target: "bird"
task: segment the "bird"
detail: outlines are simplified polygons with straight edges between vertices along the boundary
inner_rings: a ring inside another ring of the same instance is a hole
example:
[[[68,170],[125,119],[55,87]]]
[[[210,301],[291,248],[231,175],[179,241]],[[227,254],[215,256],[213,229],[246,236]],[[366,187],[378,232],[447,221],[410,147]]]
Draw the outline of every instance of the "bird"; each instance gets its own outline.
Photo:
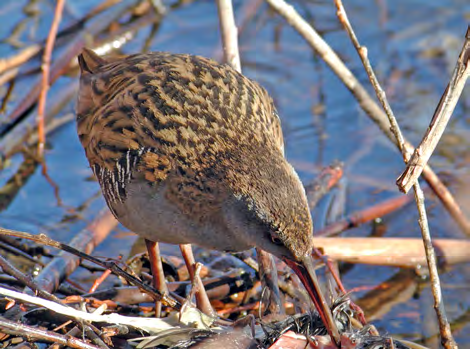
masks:
[[[316,278],[312,256],[313,242],[313,226],[305,191],[299,176],[284,156],[284,143],[279,115],[272,99],[264,87],[228,66],[202,56],[162,52],[140,53],[118,58],[103,58],[85,47],[78,58],[81,73],[77,104],[77,132],[92,170],[97,178],[108,206],[119,222],[132,231],[150,241],[174,244],[195,244],[204,248],[230,252],[243,251],[255,247],[270,253],[284,261],[299,277],[313,301],[332,339],[338,344],[339,334],[329,307]]]

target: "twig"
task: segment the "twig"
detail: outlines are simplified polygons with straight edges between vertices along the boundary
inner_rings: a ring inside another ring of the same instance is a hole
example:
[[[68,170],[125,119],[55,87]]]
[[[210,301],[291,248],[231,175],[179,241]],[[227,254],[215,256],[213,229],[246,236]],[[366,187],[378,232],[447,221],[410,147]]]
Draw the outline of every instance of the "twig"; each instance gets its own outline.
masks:
[[[5,84],[14,79],[17,75],[19,71],[19,68],[14,68],[10,69],[1,75],[0,73],[0,86],[1,86]]]
[[[237,71],[241,72],[241,63],[239,54],[238,45],[237,35],[238,31],[235,23],[232,4],[231,0],[217,0],[218,11],[221,33],[223,47],[224,53],[225,61]]]
[[[2,99],[0,109],[0,114],[4,114],[7,108],[8,103],[12,96],[12,93],[14,89],[16,81],[13,81],[8,84],[8,86],[7,90],[5,93]]]
[[[397,180],[397,184],[400,190],[406,193],[416,181],[421,174],[424,167],[429,160],[443,133],[459,99],[467,79],[470,74],[470,25],[466,33],[465,41],[455,67],[450,81],[445,91],[440,100],[432,118],[431,122],[420,143],[416,148],[404,171]]]
[[[41,92],[42,84],[41,79],[35,79],[31,88],[25,93],[25,97],[21,100],[8,116],[7,120],[9,122],[0,129],[0,137],[4,137],[19,121],[23,117],[33,108],[37,101]],[[55,60],[50,69],[49,82],[51,83],[61,76],[65,70],[69,65],[71,60],[75,58],[85,43],[85,40],[82,36],[78,35],[76,37],[70,40],[67,47],[60,51],[60,60]]]
[[[37,123],[32,112],[30,116],[18,119],[13,128],[12,128],[0,138],[0,150],[3,156],[8,158],[18,152],[23,150],[25,143],[29,145],[37,145],[38,140],[37,127],[36,128]],[[72,83],[66,86],[58,92],[51,96],[48,101],[45,114],[45,131],[47,136],[51,130],[57,128],[57,123],[62,124],[58,120],[57,115],[63,113],[64,106],[75,97],[78,90],[78,84]],[[69,119],[71,115],[67,114],[62,121]],[[74,113],[72,115],[75,119]]]
[[[336,221],[322,229],[316,231],[316,236],[328,237],[337,235],[346,230],[353,228],[377,218],[381,217],[394,211],[402,207],[411,201],[411,196],[407,195],[400,195],[400,196],[386,200],[360,211],[349,214],[346,218]]]
[[[41,66],[43,74],[42,77],[41,91],[39,96],[37,120],[38,124],[38,155],[42,158],[44,150],[45,138],[45,133],[44,118],[47,93],[49,86],[49,74],[51,61],[51,57],[54,44],[62,14],[65,0],[57,0],[53,21],[47,39]]]
[[[27,152],[25,152],[23,161],[19,166],[15,173],[7,180],[3,187],[0,188],[0,212],[5,210],[14,200],[20,191],[30,178],[35,172],[38,165],[38,162],[33,157],[29,156]]]
[[[6,250],[7,251],[15,255],[15,257],[21,257],[33,264],[36,264],[43,267],[45,264],[42,260],[38,259],[35,258],[23,251],[19,249],[4,242],[0,241],[0,249]]]
[[[162,300],[162,303],[176,310],[181,309],[181,304],[174,299],[165,295],[162,295],[159,291],[148,285],[142,283],[138,279],[122,270],[119,266],[112,262],[104,262],[99,259],[82,252],[72,247],[49,238],[49,237],[44,234],[35,235],[24,232],[7,229],[0,227],[0,234],[10,236],[31,240],[41,244],[59,249],[89,261],[112,271],[117,275],[122,277],[131,284],[139,286],[144,291],[150,294],[155,300]]]
[[[25,336],[31,340],[34,339],[40,342],[43,341],[57,343],[68,346],[72,348],[85,349],[100,349],[98,346],[92,345],[85,342],[76,338],[66,335],[62,335],[51,331],[47,331],[39,328],[8,320],[0,316],[0,327],[2,330],[2,332],[10,334],[24,337]]]
[[[449,323],[447,319],[441,290],[434,249],[432,245],[424,202],[424,195],[418,182],[414,182],[414,187],[415,199],[417,204],[419,215],[419,223],[421,230],[430,275],[432,291],[434,298],[434,306],[439,323],[441,335],[441,341],[445,348],[458,348],[454,340],[451,331]],[[367,49],[360,44],[349,21],[341,0],[334,0],[338,10],[337,14],[340,21],[344,27],[358,53],[376,93],[378,98],[382,105],[391,125],[391,129],[396,139],[397,144],[401,152],[406,163],[409,155],[405,146],[403,137],[396,119],[392,111],[385,94],[377,79],[367,56]]]
[[[204,278],[203,283],[210,300],[222,300],[234,294],[247,291],[253,287],[252,275],[242,269],[232,270],[222,275],[210,278]],[[110,299],[121,306],[124,304],[129,305],[152,302],[153,298],[146,294],[141,292],[138,287],[132,286],[124,286],[105,289],[91,293],[83,294],[82,297],[92,297],[86,300],[92,303],[98,300],[103,300],[107,302],[108,306],[111,304],[105,300]],[[192,286],[190,281],[167,282],[169,291],[183,296],[187,293],[188,286]],[[148,275],[150,281],[152,276]]]
[[[41,289],[34,281],[30,275],[25,275],[19,270],[11,264],[4,258],[0,254],[0,266],[3,272],[13,277],[22,283],[27,286],[37,294],[44,298],[48,299],[48,300],[62,304],[62,301],[55,296]]]
[[[305,185],[305,189],[308,199],[309,208],[311,209],[315,208],[319,200],[325,196],[339,181],[343,175],[343,165],[339,163],[336,163],[322,169],[320,173],[312,182]]]
[[[130,6],[135,6],[135,0],[121,0],[118,4],[105,11],[99,15],[91,19],[83,25],[84,28],[67,41],[67,45],[58,52],[60,59],[55,60],[51,67],[50,74],[50,81],[51,83],[64,73],[69,66],[71,61],[75,60],[82,47],[86,45],[88,38],[95,37],[107,28],[114,21],[128,11]],[[0,129],[0,140],[18,123],[20,118],[24,117],[26,113],[30,111],[36,103],[41,90],[41,80],[35,79],[30,90],[24,93],[25,96],[7,117],[8,123],[4,123]]]
[[[40,51],[41,45],[35,44],[24,49],[15,55],[8,58],[0,59],[0,74],[1,74],[26,62]]]
[[[87,321],[96,322],[104,322],[114,324],[128,325],[153,333],[157,333],[163,330],[167,330],[173,328],[173,327],[169,320],[153,318],[137,317],[132,317],[124,316],[114,313],[103,315],[99,315],[94,313],[90,313],[82,311],[37,297],[0,287],[0,294],[29,303],[38,305],[60,314],[71,317]],[[196,312],[197,310],[189,307],[187,311]]]
[[[388,138],[396,145],[397,141],[390,129],[390,123],[385,113],[373,99],[363,86],[341,60],[338,56],[307,21],[304,20],[294,8],[283,0],[266,0],[275,11],[280,15],[299,33],[324,61],[351,92],[358,102],[360,106],[364,111],[377,125]],[[423,176],[450,214],[465,233],[470,234],[470,224],[452,195],[438,177],[427,164],[423,171]],[[413,152],[413,148],[411,144],[405,141],[405,146],[409,155]]]
[[[8,117],[9,122],[4,130],[0,130],[0,151],[4,157],[9,157],[16,152],[21,149],[26,137],[30,134],[34,135],[28,139],[27,143],[36,142],[37,144],[36,121],[33,113],[25,114],[35,105],[40,89],[40,82],[39,80],[27,94],[27,96]],[[117,16],[122,14],[122,7],[127,4],[122,2],[110,13],[109,11],[102,16],[107,15],[106,17],[95,19],[86,26],[90,31],[77,33],[74,39],[68,42],[67,47],[62,50],[59,55],[62,59],[54,61],[51,67],[50,82],[54,81],[65,71],[74,65],[74,59],[85,43],[84,39],[88,35],[92,36],[102,29],[103,23],[108,23]],[[45,114],[46,136],[52,127],[53,128],[60,124],[55,122],[54,114],[61,110],[66,100],[76,95],[78,84],[73,83],[69,85],[58,94],[53,95],[54,101],[48,102]],[[126,42],[132,34],[131,34],[154,19],[156,15],[152,12],[137,19],[106,36],[107,43],[99,48],[100,51],[104,51],[111,47],[110,41]],[[95,23],[100,21],[100,25]]]
[[[117,222],[110,212],[106,209],[101,212],[86,228],[81,231],[70,241],[69,246],[88,253],[92,252],[96,246],[102,242],[117,224]],[[79,258],[70,254],[60,253],[48,263],[48,265],[36,276],[35,281],[39,284],[40,288],[52,293],[56,291],[62,281],[76,269],[80,262]]]

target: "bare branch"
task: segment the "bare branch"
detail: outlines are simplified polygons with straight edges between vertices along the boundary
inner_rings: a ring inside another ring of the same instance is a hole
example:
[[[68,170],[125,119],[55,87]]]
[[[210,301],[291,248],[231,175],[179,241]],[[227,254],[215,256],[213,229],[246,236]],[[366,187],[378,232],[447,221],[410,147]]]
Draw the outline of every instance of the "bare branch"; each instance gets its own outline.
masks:
[[[422,141],[415,150],[404,171],[397,180],[397,184],[400,190],[406,193],[416,181],[421,174],[423,170],[439,141],[443,133],[459,99],[465,85],[466,81],[470,74],[470,25],[466,33],[465,41],[455,67],[450,81],[437,106],[430,124],[423,137]]]
[[[397,145],[397,141],[390,129],[390,123],[385,113],[338,56],[307,21],[303,19],[297,11],[283,0],[266,0],[278,14],[285,18],[286,21],[299,33],[324,61],[350,91],[357,100],[360,106],[371,119],[393,143]],[[470,234],[470,223],[464,215],[461,209],[450,192],[430,167],[426,165],[423,171],[424,178],[464,233]],[[415,148],[404,139],[407,156],[410,157]]]
[[[38,142],[38,153],[41,158],[43,154],[45,141],[45,134],[44,117],[47,93],[49,88],[49,79],[52,50],[53,50],[55,40],[58,30],[59,24],[61,20],[65,0],[58,0],[57,2],[53,20],[48,37],[47,38],[42,63],[42,73],[43,71],[41,92],[39,96],[38,107],[38,113],[37,117],[39,141]]]
[[[434,249],[432,243],[428,225],[427,216],[424,203],[424,195],[418,182],[414,182],[414,188],[415,198],[419,214],[419,223],[421,230],[430,275],[432,292],[434,297],[434,306],[439,323],[442,343],[446,349],[458,348],[453,338],[448,320],[447,319],[444,304],[442,298],[442,294]],[[360,57],[369,78],[389,120],[391,126],[391,130],[396,138],[396,141],[406,163],[409,155],[405,146],[403,137],[396,119],[389,104],[385,94],[378,81],[367,56],[367,49],[363,46],[361,46],[357,38],[349,21],[341,0],[334,0],[338,10],[338,17],[348,34]]]
[[[241,72],[241,65],[238,47],[238,38],[237,40],[238,31],[235,23],[232,4],[231,0],[217,0],[218,11],[219,17],[222,41],[224,53],[225,61],[237,71]]]

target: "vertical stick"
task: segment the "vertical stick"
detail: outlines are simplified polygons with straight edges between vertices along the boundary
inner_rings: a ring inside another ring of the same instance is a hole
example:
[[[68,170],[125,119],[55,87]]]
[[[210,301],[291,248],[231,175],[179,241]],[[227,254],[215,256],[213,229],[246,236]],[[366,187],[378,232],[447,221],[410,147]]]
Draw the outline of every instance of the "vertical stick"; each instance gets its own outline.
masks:
[[[235,23],[233,9],[231,0],[217,0],[218,10],[222,41],[224,53],[225,61],[236,70],[241,73],[241,64],[238,47],[238,30]]]
[[[53,21],[47,38],[41,67],[43,73],[41,87],[41,91],[39,96],[37,120],[38,128],[38,154],[41,159],[43,155],[45,140],[45,134],[44,117],[47,94],[49,87],[49,79],[51,59],[52,52],[54,45],[65,2],[65,0],[57,0]]]
[[[439,323],[442,344],[447,349],[452,349],[457,348],[457,344],[453,338],[449,322],[448,322],[444,305],[435,255],[428,224],[426,211],[424,203],[424,195],[417,180],[413,185],[415,197],[419,215],[419,222],[430,275],[432,292],[434,297],[434,306]],[[376,94],[389,120],[390,126],[405,162],[409,160],[409,154],[406,148],[404,139],[397,121],[389,104],[385,93],[381,87],[369,60],[367,56],[367,49],[360,44],[349,21],[341,0],[334,0],[338,10],[337,14],[340,21],[344,27],[357,51]]]

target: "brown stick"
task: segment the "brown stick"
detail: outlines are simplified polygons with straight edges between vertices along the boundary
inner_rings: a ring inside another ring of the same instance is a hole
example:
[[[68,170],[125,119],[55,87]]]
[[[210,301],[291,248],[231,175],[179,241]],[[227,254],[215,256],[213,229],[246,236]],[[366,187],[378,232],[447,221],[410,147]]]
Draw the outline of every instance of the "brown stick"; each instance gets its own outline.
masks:
[[[210,300],[221,300],[237,293],[244,292],[253,288],[253,282],[251,274],[241,269],[237,270],[232,270],[222,275],[210,278],[205,278],[203,281],[207,293]],[[85,298],[92,303],[96,300],[100,300],[105,302],[110,299],[116,303],[128,305],[143,303],[150,303],[153,299],[149,295],[140,291],[138,287],[130,286],[124,286],[122,287],[114,287],[97,291],[93,293],[81,295],[81,297]],[[177,294],[183,296],[191,283],[187,281],[181,281],[177,282],[168,282],[167,285],[169,291]],[[101,304],[97,302],[97,307]]]
[[[19,270],[11,264],[4,258],[0,254],[0,266],[3,272],[13,277],[28,287],[33,291],[39,296],[48,300],[56,302],[62,304],[62,301],[55,296],[40,288],[35,282],[30,275],[25,275]]]
[[[329,166],[324,168],[323,168],[319,175],[309,184],[305,185],[305,189],[308,199],[309,208],[311,209],[315,208],[319,200],[326,195],[327,192],[331,190],[332,187],[336,185],[343,175],[343,168],[341,164],[333,164]]]
[[[19,71],[19,68],[13,68],[0,75],[0,86],[4,85],[5,84],[14,79],[17,75]]]
[[[45,42],[38,42],[27,47],[13,56],[4,59],[0,59],[0,74],[6,73],[11,76],[6,76],[3,80],[0,76],[0,85],[2,85],[10,80],[12,75],[16,75],[17,74],[8,74],[8,71],[13,69],[23,64],[41,52],[41,48],[45,46]],[[100,3],[83,17],[72,22],[72,24],[66,26],[56,35],[59,44],[61,35],[65,33],[64,37],[80,28],[84,22],[88,21],[99,14],[120,2],[122,0],[107,0]],[[37,67],[32,67],[31,70],[37,70]],[[29,72],[21,72],[26,74]]]
[[[86,253],[91,253],[98,244],[101,243],[117,224],[116,220],[108,210],[103,210],[94,221],[72,239],[69,246],[73,247]],[[73,272],[80,263],[80,259],[76,256],[71,255],[67,253],[60,253],[58,256],[51,260],[35,279],[40,288],[49,292],[53,293],[64,279]]]
[[[162,303],[178,311],[181,309],[181,304],[173,298],[162,294],[157,290],[143,283],[138,279],[122,270],[119,266],[112,262],[104,262],[99,259],[89,255],[67,245],[54,240],[48,237],[44,234],[35,235],[24,232],[12,230],[0,227],[0,234],[34,241],[40,244],[53,247],[72,254],[81,258],[92,262],[102,267],[110,270],[117,275],[122,277],[132,285],[136,285],[146,292],[150,294],[154,299],[162,301]]]
[[[402,150],[404,146],[409,157],[414,149],[412,145],[405,140],[398,142],[391,131],[390,124],[386,114],[372,98],[363,86],[346,66],[338,56],[307,21],[304,20],[292,6],[287,4],[284,0],[266,0],[272,8],[288,22],[299,33],[324,61],[351,92],[357,100],[364,111],[377,125],[390,140]],[[423,171],[423,176],[428,184],[439,198],[449,213],[465,233],[470,234],[470,223],[464,215],[452,195],[429,166],[427,164]]]
[[[324,251],[325,255],[334,260],[352,263],[377,265],[410,268],[415,268],[427,264],[425,251],[421,240],[412,238],[343,238],[314,237],[315,246]],[[467,252],[470,247],[470,242],[464,240],[444,239],[435,239],[432,243],[438,252],[440,265],[453,265],[470,261],[470,257]]]
[[[45,134],[44,117],[47,94],[49,87],[49,76],[52,52],[59,25],[62,15],[65,0],[57,0],[53,21],[46,42],[42,63],[42,70],[43,74],[42,76],[41,91],[39,96],[37,120],[38,124],[38,133],[39,137],[38,142],[38,154],[41,158],[43,156],[45,140]]]
[[[0,149],[4,157],[8,158],[20,151],[24,150],[24,143],[31,145],[34,137],[36,140],[35,145],[37,145],[38,139],[36,121],[33,114],[29,116],[21,119],[15,124],[15,127],[10,130],[0,138]],[[76,96],[78,89],[78,83],[71,83],[50,97],[47,104],[45,114],[45,130],[46,134],[51,131],[51,123],[57,122],[56,116],[62,112],[65,105]]]
[[[107,28],[111,22],[128,10],[130,6],[134,6],[134,0],[121,0],[121,2],[105,12],[93,18],[85,24],[85,28],[75,35],[74,37],[67,41],[67,45],[60,54],[62,56],[52,64],[49,78],[51,83],[59,77],[76,57],[86,43],[87,38],[95,36]],[[41,80],[34,81],[33,87],[24,95],[26,95],[18,104],[8,116],[7,120],[11,123],[16,123],[18,118],[22,117],[37,101],[41,90]],[[5,135],[4,126],[0,131],[0,139]]]
[[[369,321],[373,321],[384,316],[386,314],[390,312],[391,308],[401,303],[405,303],[416,294],[416,291],[418,287],[418,282],[415,269],[399,269],[399,271],[391,277],[377,285],[368,288],[367,293],[366,293],[355,301],[365,312]],[[350,292],[360,291],[364,290],[363,286],[355,289],[350,290]]]
[[[443,133],[459,99],[465,85],[467,79],[470,74],[470,25],[466,33],[465,41],[455,67],[450,81],[436,108],[430,124],[423,137],[423,138],[410,159],[405,170],[399,177],[396,182],[400,190],[407,193],[422,173],[424,167],[428,162]]]
[[[337,235],[344,231],[358,226],[372,220],[390,213],[409,203],[413,198],[409,195],[403,195],[384,201],[373,206],[357,212],[354,212],[344,219],[335,222],[316,232],[316,236],[327,237]]]
[[[424,195],[417,180],[414,184],[414,193],[419,215],[419,224],[421,229],[423,242],[430,275],[432,292],[434,297],[434,306],[439,323],[442,344],[446,349],[457,348],[457,345],[453,338],[442,298],[442,292],[440,286],[439,275],[436,262],[434,249],[431,240],[424,203]],[[378,81],[370,63],[367,57],[367,49],[360,44],[349,21],[341,0],[334,0],[338,10],[338,17],[348,34],[353,44],[357,51],[378,98],[389,120],[390,125],[398,146],[406,163],[409,157],[402,134],[396,119],[392,111],[385,94]]]
[[[79,339],[64,335],[58,334],[54,332],[40,329],[41,328],[26,325],[16,322],[8,320],[0,316],[0,327],[2,332],[17,336],[25,337],[25,336],[31,340],[34,339],[42,341],[57,343],[73,348],[82,349],[100,349],[100,347],[93,345],[87,343]]]
[[[0,74],[1,74],[11,69],[19,66],[26,62],[40,51],[41,45],[35,44],[24,49],[15,55],[8,58],[0,59]]]
[[[32,157],[25,153],[23,161],[16,171],[7,181],[4,186],[0,188],[0,212],[6,210],[13,201],[17,195],[30,178],[35,172],[38,165],[38,162]]]

